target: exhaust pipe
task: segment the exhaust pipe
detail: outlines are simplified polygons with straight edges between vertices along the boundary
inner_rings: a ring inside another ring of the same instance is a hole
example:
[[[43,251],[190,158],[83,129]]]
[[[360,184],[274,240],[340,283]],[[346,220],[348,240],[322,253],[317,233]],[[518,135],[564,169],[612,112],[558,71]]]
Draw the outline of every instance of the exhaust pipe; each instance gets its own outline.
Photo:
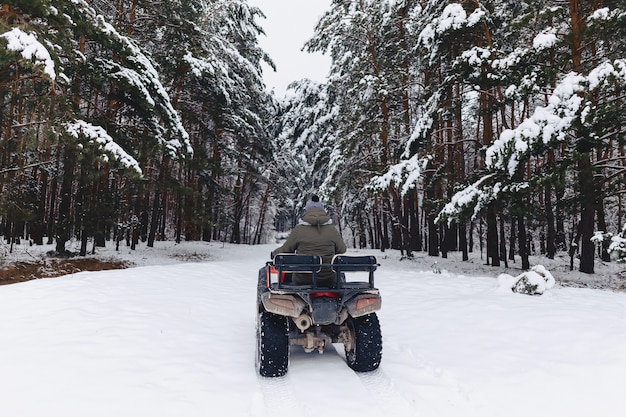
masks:
[[[302,332],[303,332],[309,328],[312,324],[312,320],[310,316],[306,314],[302,314],[298,317],[293,319],[296,325],[300,330]]]

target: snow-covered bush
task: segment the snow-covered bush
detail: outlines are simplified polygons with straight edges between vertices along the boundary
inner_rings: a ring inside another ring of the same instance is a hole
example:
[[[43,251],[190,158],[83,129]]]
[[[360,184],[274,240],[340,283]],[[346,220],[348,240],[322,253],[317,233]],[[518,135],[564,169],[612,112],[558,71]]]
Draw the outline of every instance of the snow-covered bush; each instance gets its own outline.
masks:
[[[533,266],[530,271],[526,271],[515,277],[508,274],[502,274],[498,276],[498,281],[500,285],[500,289],[510,290],[517,293],[532,295],[542,295],[547,289],[552,288],[555,284],[555,280],[551,273],[542,265]]]
[[[618,258],[620,262],[626,262],[626,226],[625,224],[621,233],[611,238],[611,243],[608,249],[609,253],[616,253]]]

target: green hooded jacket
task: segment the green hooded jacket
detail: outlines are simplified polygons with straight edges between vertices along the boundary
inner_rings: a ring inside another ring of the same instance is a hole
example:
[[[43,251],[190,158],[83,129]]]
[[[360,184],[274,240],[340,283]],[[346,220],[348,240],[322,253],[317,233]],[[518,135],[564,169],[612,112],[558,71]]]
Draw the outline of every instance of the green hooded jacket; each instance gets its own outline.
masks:
[[[341,254],[346,252],[346,245],[325,210],[321,208],[314,208],[305,212],[297,226],[292,230],[284,244],[272,252],[272,256],[281,253],[292,253],[322,256],[322,263],[330,263],[334,254]]]
[[[322,263],[329,264],[332,260],[334,255],[346,252],[346,245],[338,231],[332,223],[332,221],[324,209],[320,208],[314,208],[305,212],[297,226],[291,232],[287,240],[280,248],[276,249],[272,252],[272,258],[280,253],[296,253],[300,255],[317,255],[322,257]],[[333,287],[336,283],[335,273],[329,268],[322,268],[318,274],[318,284],[324,286],[329,286]],[[298,284],[307,284],[311,282],[311,278],[310,274],[294,274],[293,281]]]

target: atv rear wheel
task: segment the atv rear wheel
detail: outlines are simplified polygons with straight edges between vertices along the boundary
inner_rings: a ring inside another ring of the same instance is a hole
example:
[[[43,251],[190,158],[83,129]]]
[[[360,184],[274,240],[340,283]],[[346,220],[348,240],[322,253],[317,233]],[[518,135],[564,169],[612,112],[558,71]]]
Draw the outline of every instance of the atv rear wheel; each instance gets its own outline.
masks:
[[[358,372],[365,372],[372,371],[378,368],[380,364],[382,356],[382,338],[379,321],[375,312],[371,314],[355,318],[349,318],[346,323],[350,333],[350,342],[344,344],[345,348],[346,360],[349,367]]]
[[[277,377],[285,375],[288,368],[289,350],[288,322],[286,317],[266,312],[260,312],[258,317],[257,330],[257,349],[256,362],[258,371],[261,376],[268,377]]]

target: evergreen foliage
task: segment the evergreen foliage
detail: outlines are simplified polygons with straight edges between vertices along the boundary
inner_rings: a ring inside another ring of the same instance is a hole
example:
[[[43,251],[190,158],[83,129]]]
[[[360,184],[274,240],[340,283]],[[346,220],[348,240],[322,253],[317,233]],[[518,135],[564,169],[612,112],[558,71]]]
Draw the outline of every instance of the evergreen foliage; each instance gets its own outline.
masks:
[[[445,257],[449,251],[486,250],[486,261],[495,266],[521,256],[523,269],[529,269],[528,256],[536,249],[550,257],[568,250],[572,266],[578,256],[580,271],[593,272],[596,255],[607,261],[623,252],[626,174],[624,91],[626,86],[626,1],[494,1],[334,0],[304,48],[312,52],[324,52],[333,59],[326,83],[298,80],[291,85],[291,95],[280,103],[265,91],[261,63],[274,64],[258,44],[263,13],[242,0],[117,1],[54,0],[7,2],[0,9],[0,227],[7,241],[28,237],[41,244],[45,235],[62,252],[68,239],[77,238],[85,254],[89,240],[96,245],[113,238],[134,247],[140,239],[152,246],[157,239],[215,239],[240,243],[264,243],[272,228],[289,230],[310,192],[320,192],[352,247],[397,248],[410,258],[414,250]]]
[[[263,14],[243,1],[117,2],[54,1],[5,3],[0,10],[0,161],[0,190],[2,201],[0,216],[7,241],[36,234],[56,241],[57,252],[64,252],[66,242],[75,237],[81,242],[80,252],[85,255],[90,239],[95,245],[104,244],[107,239],[126,240],[132,248],[141,239],[152,245],[156,239],[227,239],[251,242],[255,212],[249,212],[264,196],[260,190],[267,181],[262,174],[270,158],[269,131],[277,103],[266,92],[261,76],[261,61],[272,63],[256,42],[262,30],[256,21]],[[28,183],[33,197],[16,218],[15,203],[24,200],[4,191],[19,190]],[[267,233],[267,227],[257,227],[257,234]]]

